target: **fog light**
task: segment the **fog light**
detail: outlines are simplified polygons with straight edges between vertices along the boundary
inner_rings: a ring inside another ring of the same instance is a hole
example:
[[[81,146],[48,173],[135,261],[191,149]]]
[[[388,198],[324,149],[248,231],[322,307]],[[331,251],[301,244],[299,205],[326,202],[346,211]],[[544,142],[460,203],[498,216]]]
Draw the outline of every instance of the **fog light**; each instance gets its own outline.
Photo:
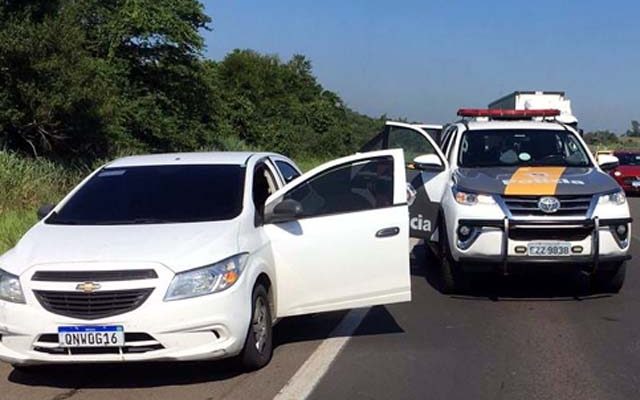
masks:
[[[618,225],[616,229],[617,234],[621,237],[622,237],[626,236],[627,230],[627,226],[625,225]]]
[[[461,225],[458,229],[458,235],[460,239],[460,240],[465,241],[469,238],[472,232],[472,228],[469,228],[471,227],[465,225]]]
[[[582,253],[584,249],[583,248],[582,246],[573,246],[571,249],[573,253],[578,253],[578,254]]]

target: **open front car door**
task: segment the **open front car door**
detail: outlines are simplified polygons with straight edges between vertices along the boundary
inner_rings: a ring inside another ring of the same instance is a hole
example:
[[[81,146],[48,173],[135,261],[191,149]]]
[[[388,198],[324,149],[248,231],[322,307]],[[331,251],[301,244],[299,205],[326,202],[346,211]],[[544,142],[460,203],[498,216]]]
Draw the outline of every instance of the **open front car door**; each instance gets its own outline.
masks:
[[[408,215],[404,157],[401,150],[386,150],[354,155],[327,163],[299,177],[267,199],[265,214],[265,230],[270,239],[276,268],[276,309],[278,317],[408,301],[411,297],[410,281]]]

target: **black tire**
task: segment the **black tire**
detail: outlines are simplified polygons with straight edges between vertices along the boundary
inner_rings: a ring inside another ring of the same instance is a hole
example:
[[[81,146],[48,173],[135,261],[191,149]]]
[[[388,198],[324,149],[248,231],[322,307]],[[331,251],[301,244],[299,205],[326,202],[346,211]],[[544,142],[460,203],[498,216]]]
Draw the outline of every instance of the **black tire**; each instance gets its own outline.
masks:
[[[244,346],[239,358],[242,368],[248,371],[258,370],[268,364],[271,359],[273,352],[273,348],[272,321],[267,289],[263,285],[259,284],[253,289],[252,300],[252,308],[251,319]]]
[[[623,287],[626,275],[626,263],[623,262],[616,266],[611,270],[599,271],[594,274],[592,283],[595,290],[600,292],[609,293],[619,293],[622,288]]]
[[[451,294],[462,293],[468,290],[468,278],[462,269],[460,264],[453,259],[450,252],[445,226],[444,224],[440,226],[440,234],[439,238],[441,247],[440,252],[440,264],[441,268],[440,272],[442,283],[441,291],[445,294]]]

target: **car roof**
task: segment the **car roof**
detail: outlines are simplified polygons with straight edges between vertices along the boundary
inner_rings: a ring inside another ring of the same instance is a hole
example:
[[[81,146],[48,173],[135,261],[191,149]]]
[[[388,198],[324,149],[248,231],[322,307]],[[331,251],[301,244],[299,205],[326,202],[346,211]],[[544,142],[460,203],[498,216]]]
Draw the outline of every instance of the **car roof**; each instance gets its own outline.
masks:
[[[133,156],[126,157],[115,160],[106,165],[106,168],[112,168],[159,165],[238,165],[245,166],[250,158],[256,156],[281,156],[275,153],[257,152],[193,152],[191,153],[171,153]]]

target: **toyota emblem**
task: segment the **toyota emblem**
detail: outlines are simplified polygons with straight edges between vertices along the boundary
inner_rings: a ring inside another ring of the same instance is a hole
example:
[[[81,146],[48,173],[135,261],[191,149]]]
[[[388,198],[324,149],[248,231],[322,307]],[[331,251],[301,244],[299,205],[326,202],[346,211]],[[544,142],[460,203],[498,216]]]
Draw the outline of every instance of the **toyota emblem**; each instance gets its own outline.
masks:
[[[559,210],[561,205],[559,200],[554,197],[542,197],[538,202],[538,208],[543,212],[549,214],[555,213]]]

